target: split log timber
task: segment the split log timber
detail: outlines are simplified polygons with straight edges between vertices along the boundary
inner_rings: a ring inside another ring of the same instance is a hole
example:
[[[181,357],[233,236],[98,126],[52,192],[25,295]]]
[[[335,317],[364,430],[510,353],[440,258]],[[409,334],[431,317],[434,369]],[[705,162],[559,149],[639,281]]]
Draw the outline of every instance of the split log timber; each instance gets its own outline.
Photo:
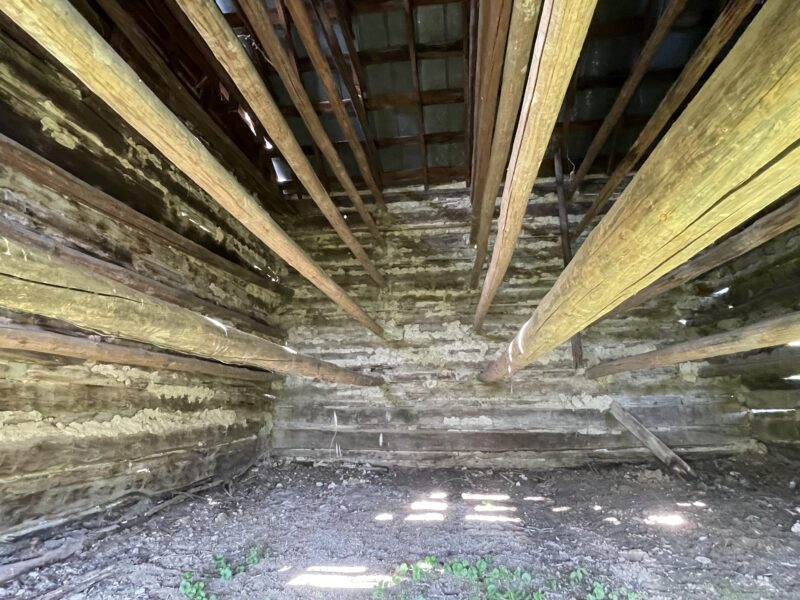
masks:
[[[254,367],[282,373],[315,378],[336,383],[356,385],[381,385],[381,378],[361,374],[306,356],[257,336],[243,332],[186,308],[165,302],[82,268],[71,265],[50,253],[0,236],[6,251],[0,254],[0,306],[16,311],[42,315],[107,335],[144,343],[177,352],[237,365]]]
[[[362,246],[354,236],[340,212],[331,199],[302,149],[280,109],[275,102],[254,65],[215,3],[189,0],[176,0],[177,4],[221,64],[239,90],[301,183],[339,236],[368,274],[379,287],[384,287],[384,280]]]
[[[317,146],[330,165],[337,179],[342,186],[375,240],[379,244],[381,240],[376,224],[365,206],[343,162],[324,128],[302,83],[299,73],[295,68],[275,32],[264,7],[260,0],[240,0],[240,5],[249,22],[284,84]]]
[[[650,63],[664,40],[668,35],[673,24],[684,8],[687,0],[670,0],[635,62],[627,79],[608,112],[599,130],[593,139],[574,177],[572,186],[570,190],[570,198],[574,195],[605,144],[609,136],[615,129],[624,112],[646,72]]]
[[[614,360],[596,365],[587,370],[586,375],[590,378],[596,378],[620,372],[665,366],[683,362],[692,361],[792,343],[800,340],[800,312],[769,319],[737,329],[658,349],[653,351]]]
[[[790,0],[774,0],[764,5],[740,39],[655,149],[604,219],[597,225],[531,317],[500,356],[480,376],[485,381],[496,381],[522,368],[571,337],[787,193],[800,184],[800,142],[796,139],[800,126],[800,40],[794,33],[800,26],[800,5]],[[714,151],[725,142],[725,152]]]
[[[512,12],[505,55],[505,59],[496,119],[487,169],[482,183],[477,182],[473,187],[476,192],[480,189],[482,196],[477,202],[477,230],[475,238],[476,256],[471,276],[470,286],[477,287],[487,253],[489,236],[499,187],[503,177],[511,148],[511,144],[524,89],[528,66],[542,0],[531,2],[516,0]]]
[[[370,317],[266,213],[255,198],[208,151],[203,145],[153,93],[143,85],[133,70],[127,65],[66,0],[12,0],[3,3],[0,10],[48,51],[100,98],[120,115],[171,161],[271,249],[342,308],[345,312],[379,336],[383,334],[382,328]]]
[[[276,380],[276,375],[268,372],[227,365],[211,361],[92,340],[87,338],[61,334],[28,327],[4,324],[0,324],[0,349],[42,353],[103,363],[121,364],[152,369],[175,371],[245,381],[268,382]]]
[[[324,88],[334,114],[351,149],[360,172],[372,194],[375,201],[379,206],[385,206],[385,200],[370,166],[369,161],[343,101],[331,68],[324,54],[317,38],[311,18],[302,0],[286,0],[286,6],[291,14],[294,21],[295,28],[311,60],[317,75]]]
[[[631,147],[612,173],[578,225],[575,232],[576,237],[583,231],[608,201],[616,188],[650,148],[669,121],[695,87],[712,62],[756,5],[758,0],[731,0],[723,10],[684,68],[644,127]]]
[[[476,107],[472,180],[472,222],[469,242],[475,243],[477,239],[487,171],[489,164],[489,154],[492,149],[496,113],[498,106],[498,87],[502,75],[512,9],[513,0],[486,0],[481,3],[479,13],[478,60],[476,74]],[[530,28],[535,28],[535,24],[530,24]],[[492,202],[492,213],[495,206]]]
[[[57,242],[0,218],[0,237],[6,240],[13,240],[22,246],[37,248],[80,270],[97,273],[112,280],[155,298],[190,309],[213,318],[225,321],[238,327],[242,327],[254,333],[276,338],[284,337],[286,332],[279,327],[259,322],[248,315],[213,303],[197,296],[191,292],[182,290],[116,264],[95,257]]]
[[[705,378],[727,376],[766,376],[783,377],[800,373],[800,348],[795,347],[789,348],[784,347],[768,352],[742,358],[736,358],[721,362],[715,362],[701,367],[698,372],[698,377]]]
[[[620,405],[618,401],[614,400],[610,404],[609,411],[617,420],[621,424],[646,446],[657,458],[679,476],[689,479],[694,479],[696,475],[689,465],[684,461],[628,411]]]
[[[293,297],[293,289],[273,281],[230,261],[181,235],[160,223],[151,219],[102,191],[75,177],[70,173],[0,133],[0,163],[17,172],[39,185],[46,187],[79,203],[84,204],[117,221],[139,230],[147,232],[164,243],[175,247],[185,254],[230,274],[235,277],[289,298]]]
[[[616,315],[636,307],[674,288],[684,284],[721,265],[756,248],[770,240],[800,225],[800,194],[791,201],[761,218],[741,232],[727,239],[691,260],[678,267],[657,281],[624,302],[607,316]]]
[[[570,237],[568,215],[567,209],[566,194],[564,183],[562,163],[560,148],[555,150],[554,168],[558,201],[558,208],[560,235],[563,260],[565,268],[573,258]],[[575,369],[583,367],[583,356],[581,334],[577,332],[570,340],[573,359],[573,365]]]
[[[589,26],[597,0],[578,0],[570,4],[545,0],[543,7],[530,65],[528,78],[504,186],[497,235],[474,320],[474,329],[479,330],[508,268],[519,236],[530,192],[537,175]]]

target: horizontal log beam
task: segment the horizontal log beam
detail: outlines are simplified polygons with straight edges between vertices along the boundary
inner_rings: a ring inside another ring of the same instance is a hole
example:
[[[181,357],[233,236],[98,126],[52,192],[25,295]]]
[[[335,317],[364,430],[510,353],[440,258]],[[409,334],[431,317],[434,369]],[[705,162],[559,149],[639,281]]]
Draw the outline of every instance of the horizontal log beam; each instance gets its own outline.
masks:
[[[0,8],[3,13],[54,56],[73,74],[149,141],[172,162],[264,243],[352,317],[379,336],[383,334],[382,328],[357,305],[263,209],[258,201],[214,158],[200,141],[141,81],[134,71],[112,49],[66,0],[36,1],[8,0]]]
[[[698,372],[698,377],[707,378],[725,376],[766,376],[783,377],[800,373],[800,347],[780,348],[767,353],[761,353],[757,355],[730,359],[723,362],[715,362],[701,367]]]
[[[800,184],[800,142],[797,138],[800,124],[800,38],[794,34],[800,27],[800,5],[792,0],[772,0],[764,5],[736,44],[655,149],[606,216],[591,233],[531,317],[493,363],[480,376],[485,381],[497,381],[524,367],[560,344],[767,207]]]
[[[787,344],[800,341],[800,312],[762,321],[748,326],[682,343],[669,346],[656,350],[595,365],[586,371],[586,376],[592,379],[621,372],[666,366],[691,361]]]
[[[0,235],[0,244],[6,248],[0,255],[0,305],[14,311],[36,314],[67,322],[79,327],[107,335],[144,343],[176,352],[236,365],[249,366],[276,372],[320,379],[336,383],[356,385],[381,385],[381,378],[361,374],[304,355],[255,335],[243,332],[197,312],[160,300],[63,260],[60,256],[42,248],[19,243],[13,239]]]
[[[277,376],[270,372],[237,367],[200,359],[116,344],[95,341],[87,338],[56,333],[30,327],[23,327],[16,325],[0,324],[0,349],[7,350],[41,353],[103,363],[118,364],[160,370],[176,371],[199,375],[255,382],[270,382],[276,380]]]

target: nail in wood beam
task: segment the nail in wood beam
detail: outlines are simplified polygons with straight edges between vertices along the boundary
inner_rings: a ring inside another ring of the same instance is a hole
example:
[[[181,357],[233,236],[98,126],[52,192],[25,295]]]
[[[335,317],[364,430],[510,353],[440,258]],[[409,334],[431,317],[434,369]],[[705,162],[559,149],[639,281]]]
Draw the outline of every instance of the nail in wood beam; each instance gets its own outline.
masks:
[[[653,454],[671,470],[678,475],[687,479],[695,479],[696,475],[689,465],[675,453],[633,415],[620,405],[618,401],[614,400],[610,403],[609,411],[617,420],[621,424],[649,449]]]
[[[576,237],[583,231],[610,199],[614,191],[650,148],[673,116],[679,109],[721,50],[728,42],[754,8],[759,0],[731,0],[725,7],[682,71],[640,133],[636,140],[608,179],[577,227],[575,233]]]
[[[648,68],[650,63],[664,40],[669,33],[673,24],[684,8],[687,0],[671,0],[667,6],[636,60],[630,74],[605,117],[603,123],[591,143],[575,175],[570,192],[570,198],[574,195],[605,144],[609,136],[615,129],[626,108]]]
[[[477,287],[488,249],[488,243],[497,196],[511,149],[511,144],[523,93],[538,17],[543,1],[537,0],[532,2],[516,0],[512,11],[502,75],[502,81],[497,109],[497,116],[491,146],[491,150],[483,183],[477,180],[472,189],[477,193],[480,189],[482,196],[473,203],[473,208],[477,207],[476,257],[471,276],[470,286]]]
[[[766,3],[733,48],[659,144],[603,220],[593,230],[531,317],[499,357],[480,374],[483,381],[496,381],[524,367],[574,335],[753,216],[800,184],[800,109],[800,37],[793,34],[800,28],[800,5],[792,0],[772,0]]]
[[[331,68],[322,50],[309,14],[304,4],[304,0],[286,0],[286,5],[293,18],[295,27],[322,84],[336,119],[352,151],[360,172],[366,182],[377,204],[381,205],[385,204],[382,193],[372,172],[368,159],[343,100]]]
[[[761,321],[757,323],[722,333],[704,337],[658,349],[653,351],[614,360],[596,365],[587,370],[586,376],[593,379],[621,372],[646,369],[672,365],[683,362],[693,361],[786,344],[800,340],[800,313],[793,313],[788,315]]]
[[[0,323],[0,349],[42,353],[103,363],[119,364],[152,369],[183,372],[192,374],[255,382],[270,382],[278,379],[274,373],[232,366],[205,360],[128,346],[96,341],[86,338],[56,333],[34,328]]]
[[[416,49],[416,30],[414,16],[414,11],[410,0],[404,0],[403,4],[409,53],[409,58],[411,69],[411,81],[413,90],[416,100],[416,113],[418,141],[419,145],[424,188],[428,189],[430,184],[429,169],[427,157],[427,148],[425,138],[424,114],[420,84],[417,54]]]
[[[227,326],[198,312],[160,300],[88,270],[76,267],[43,249],[0,236],[0,241],[6,249],[0,256],[0,305],[14,311],[41,315],[103,334],[148,344],[176,352],[242,366],[248,366],[338,383],[356,385],[380,385],[383,379],[358,373],[301,354],[263,338]]]
[[[186,127],[141,81],[134,71],[112,49],[66,0],[10,0],[0,5],[0,10],[48,51],[91,90],[156,147],[164,155],[279,256],[296,269],[352,317],[378,335],[382,335],[383,329],[370,317],[273,221],[256,200],[209,152],[202,143]],[[241,49],[237,39],[236,46]]]
[[[498,88],[501,76],[504,72],[504,59],[509,38],[509,27],[512,11],[513,0],[484,0],[480,7],[476,76],[477,113],[475,119],[473,168],[471,189],[472,217],[470,236],[470,243],[476,244],[484,198],[484,190],[493,142],[498,104]],[[535,32],[535,24],[531,25]],[[529,55],[522,60],[527,61]]]
[[[361,86],[356,84],[360,70],[360,59],[354,47],[354,41],[350,32],[348,18],[339,13],[339,23],[342,30],[344,40],[350,54],[351,66],[346,61],[333,25],[323,3],[311,3],[325,37],[329,51],[343,83],[349,95],[360,128],[363,134],[368,162],[378,190],[382,190],[382,169],[378,158],[375,140],[369,122],[362,96]],[[375,200],[380,207],[385,207],[385,201],[381,191],[380,196]],[[334,11],[338,11],[338,2],[333,2]]]
[[[223,15],[213,2],[198,2],[191,0],[175,0],[178,5],[195,28],[239,89],[249,105],[301,183],[342,240],[375,283],[382,288],[385,284],[383,278],[361,245],[351,232],[346,222],[328,194],[258,72],[233,31],[227,24]],[[299,28],[294,12],[295,26]]]
[[[614,316],[638,306],[670,290],[680,286],[721,265],[756,248],[770,240],[800,225],[800,195],[796,195],[791,201],[761,218],[741,232],[719,243],[693,259],[681,265],[657,281],[624,302],[607,316]]]
[[[491,259],[474,319],[474,328],[479,330],[505,275],[518,239],[530,193],[552,133],[585,38],[597,0],[579,0],[569,4],[552,0],[545,0],[530,62],[529,73],[502,196],[500,215]]]
[[[264,7],[260,0],[239,0],[240,5],[255,34],[267,53],[273,66],[278,73],[317,146],[331,166],[332,170],[374,238],[377,242],[381,241],[380,234],[371,215],[365,206],[338,153],[323,126],[303,85],[298,72],[290,57],[283,47],[275,32]]]

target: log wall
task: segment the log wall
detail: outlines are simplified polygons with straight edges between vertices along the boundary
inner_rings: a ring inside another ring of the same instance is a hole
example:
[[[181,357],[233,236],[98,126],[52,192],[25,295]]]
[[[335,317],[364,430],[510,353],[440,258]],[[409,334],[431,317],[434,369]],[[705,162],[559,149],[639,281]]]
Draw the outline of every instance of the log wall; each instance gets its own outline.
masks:
[[[538,194],[533,198],[510,272],[479,336],[470,327],[478,292],[468,287],[473,251],[469,246],[470,206],[466,190],[399,194],[389,196],[389,213],[381,226],[388,244],[378,263],[389,285],[380,293],[371,288],[352,260],[337,248],[335,238],[312,225],[294,231],[300,241],[375,316],[384,322],[396,342],[387,346],[347,325],[318,295],[298,289],[293,301],[282,309],[281,319],[289,329],[289,342],[297,351],[383,375],[390,385],[375,390],[349,390],[288,378],[278,385],[272,448],[276,454],[314,460],[363,460],[374,464],[506,466],[554,466],[582,464],[588,461],[649,458],[649,453],[605,411],[612,400],[617,400],[679,453],[691,456],[736,452],[753,448],[740,382],[697,378],[697,365],[667,368],[591,381],[574,371],[568,343],[506,382],[490,386],[476,381],[477,373],[527,318],[563,268],[555,193]],[[666,341],[681,341],[699,333],[679,322],[683,314],[699,309],[704,299],[678,289],[646,307],[590,328],[584,338],[586,364],[652,349]],[[586,205],[584,200],[570,205],[570,221],[574,226]]]

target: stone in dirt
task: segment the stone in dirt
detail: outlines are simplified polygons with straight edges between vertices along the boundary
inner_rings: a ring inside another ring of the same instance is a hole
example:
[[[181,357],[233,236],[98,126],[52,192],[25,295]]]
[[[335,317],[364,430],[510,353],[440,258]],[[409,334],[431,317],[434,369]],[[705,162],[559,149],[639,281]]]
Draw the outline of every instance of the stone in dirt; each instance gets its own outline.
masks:
[[[800,535],[800,521],[798,521],[792,526],[791,531],[796,534]]]

